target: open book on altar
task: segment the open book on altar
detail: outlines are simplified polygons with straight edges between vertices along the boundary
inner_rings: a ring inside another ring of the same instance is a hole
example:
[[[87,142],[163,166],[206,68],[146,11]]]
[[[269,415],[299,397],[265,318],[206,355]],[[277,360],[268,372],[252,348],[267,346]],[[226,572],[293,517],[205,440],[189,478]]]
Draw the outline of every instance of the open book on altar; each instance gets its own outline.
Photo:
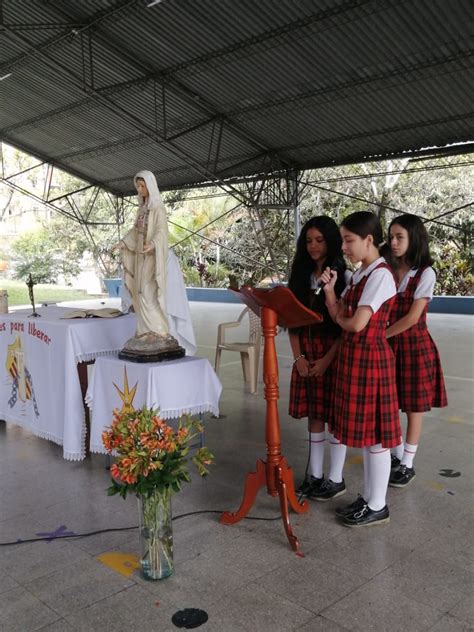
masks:
[[[63,319],[86,318],[115,318],[123,315],[125,313],[115,308],[100,308],[98,309],[85,309],[71,310],[64,314],[61,318]]]

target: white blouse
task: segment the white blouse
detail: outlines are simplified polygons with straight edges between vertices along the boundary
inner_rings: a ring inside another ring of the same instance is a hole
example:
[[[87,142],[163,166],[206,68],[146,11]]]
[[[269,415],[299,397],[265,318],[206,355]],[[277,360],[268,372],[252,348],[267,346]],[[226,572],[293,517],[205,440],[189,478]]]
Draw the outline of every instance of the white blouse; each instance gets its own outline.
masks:
[[[379,264],[385,262],[384,257],[379,257],[365,269],[359,268],[352,276],[352,284],[357,284],[365,277],[370,274],[370,276],[364,288],[360,299],[357,306],[369,306],[372,310],[375,314],[384,302],[396,295],[397,291],[395,281],[393,275],[389,269],[383,268],[373,271]],[[349,287],[348,285],[341,296],[345,295]]]
[[[414,294],[414,300],[424,298],[431,301],[433,297],[434,286],[436,281],[436,275],[432,267],[427,267],[422,273]],[[419,269],[410,269],[402,280],[398,288],[398,293],[402,293],[406,290],[409,280],[415,276]]]

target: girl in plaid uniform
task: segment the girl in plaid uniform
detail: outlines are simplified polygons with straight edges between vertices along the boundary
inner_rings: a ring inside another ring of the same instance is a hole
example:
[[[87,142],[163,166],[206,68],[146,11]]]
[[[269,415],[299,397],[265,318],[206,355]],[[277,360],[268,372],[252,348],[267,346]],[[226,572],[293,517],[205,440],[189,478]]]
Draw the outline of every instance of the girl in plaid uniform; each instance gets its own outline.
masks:
[[[361,266],[353,275],[350,285],[343,292],[338,302],[333,290],[335,275],[327,268],[321,277],[325,284],[326,302],[332,316],[343,330],[336,370],[336,384],[334,400],[334,434],[344,445],[363,448],[364,470],[364,497],[359,496],[356,501],[335,511],[347,527],[359,527],[389,522],[389,511],[385,501],[390,473],[390,449],[399,443],[400,427],[395,377],[395,358],[386,338],[386,328],[389,315],[396,293],[396,284],[392,273],[384,258],[379,255],[379,248],[382,244],[382,229],[377,216],[370,212],[357,212],[348,216],[341,224],[344,254],[354,263],[360,262]]]
[[[330,217],[318,216],[311,219],[304,225],[298,239],[296,251],[289,280],[289,287],[304,305],[323,315],[323,323],[289,331],[290,342],[294,358],[290,388],[289,414],[296,419],[308,417],[309,444],[310,452],[308,468],[304,479],[296,492],[315,500],[326,501],[346,492],[342,472],[347,448],[331,435],[332,423],[332,397],[334,389],[334,379],[333,360],[335,356],[341,331],[329,316],[325,303],[320,281],[321,274],[326,266],[337,270],[335,292],[339,296],[345,286],[345,266],[341,250],[342,240],[336,223]],[[331,463],[328,479],[323,476],[323,465],[326,421],[328,425]]]
[[[434,407],[447,407],[447,398],[438,350],[427,329],[426,316],[429,301],[431,300],[436,279],[429,250],[429,239],[425,226],[417,216],[406,214],[392,220],[389,229],[389,240],[391,252],[395,260],[394,269],[398,282],[398,288],[396,301],[390,315],[390,325],[386,333],[396,357],[397,383],[399,406],[407,415],[407,427],[406,442],[399,445],[392,457],[392,470],[389,485],[393,487],[406,487],[415,477],[413,463],[421,434],[423,413]]]

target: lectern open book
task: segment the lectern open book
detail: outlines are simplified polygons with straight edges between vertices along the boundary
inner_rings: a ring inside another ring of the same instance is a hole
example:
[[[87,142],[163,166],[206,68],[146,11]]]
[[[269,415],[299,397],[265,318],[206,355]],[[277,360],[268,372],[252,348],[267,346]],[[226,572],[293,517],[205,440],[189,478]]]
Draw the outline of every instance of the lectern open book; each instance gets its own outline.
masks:
[[[266,290],[243,286],[238,290],[230,288],[239,298],[261,318],[264,341],[264,352],[263,375],[265,385],[264,394],[266,401],[266,461],[259,459],[256,465],[256,471],[247,474],[242,503],[237,512],[224,512],[219,520],[225,524],[234,524],[245,517],[253,505],[260,488],[266,485],[268,494],[275,497],[279,496],[281,513],[284,527],[290,545],[294,551],[299,552],[299,542],[293,533],[289,518],[288,503],[296,513],[305,513],[308,509],[307,501],[299,502],[295,494],[293,473],[281,451],[280,425],[277,401],[279,397],[279,377],[275,341],[277,333],[277,325],[287,328],[301,327],[322,322],[322,316],[310,310],[300,303],[288,288],[280,286]]]

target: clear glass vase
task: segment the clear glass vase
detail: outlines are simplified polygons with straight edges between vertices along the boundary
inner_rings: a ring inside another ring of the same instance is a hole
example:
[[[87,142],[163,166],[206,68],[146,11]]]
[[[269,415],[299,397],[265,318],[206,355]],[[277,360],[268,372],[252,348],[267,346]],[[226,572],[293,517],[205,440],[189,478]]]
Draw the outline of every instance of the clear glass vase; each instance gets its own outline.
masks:
[[[171,575],[174,569],[171,500],[171,492],[169,489],[163,492],[156,491],[150,496],[138,495],[139,515],[140,561],[143,578],[150,580],[157,580],[165,578]]]

